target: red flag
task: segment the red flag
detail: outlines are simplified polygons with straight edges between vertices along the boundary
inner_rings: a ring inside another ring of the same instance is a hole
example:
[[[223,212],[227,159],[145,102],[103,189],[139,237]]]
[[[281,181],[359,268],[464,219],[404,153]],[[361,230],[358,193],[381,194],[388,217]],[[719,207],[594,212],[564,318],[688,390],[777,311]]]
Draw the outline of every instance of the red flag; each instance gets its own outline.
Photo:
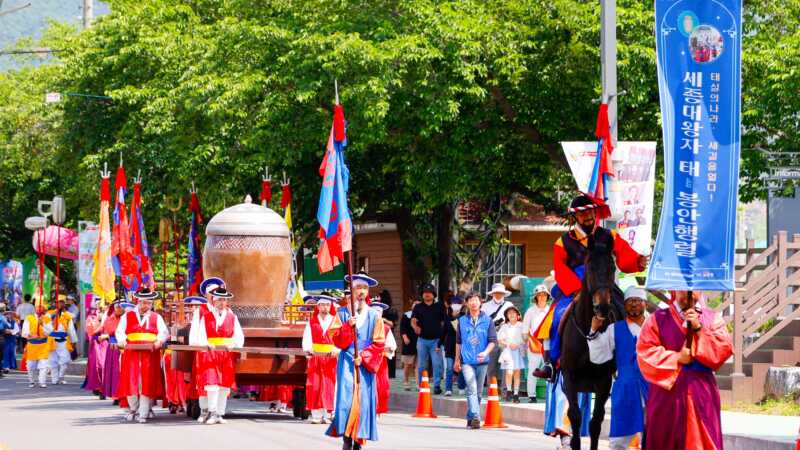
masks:
[[[137,262],[134,258],[131,246],[131,241],[129,225],[125,204],[125,196],[127,188],[126,176],[123,166],[120,165],[117,172],[115,182],[115,209],[113,215],[112,238],[111,248],[112,260],[116,274],[120,276],[123,287],[127,290],[135,289],[136,283],[141,283],[139,268]]]
[[[608,116],[608,105],[605,103],[601,103],[598,113],[596,127],[596,135],[598,139],[597,155],[588,189],[588,194],[596,199],[604,201],[608,198],[607,191],[608,187],[609,177],[614,176],[611,155],[614,149],[613,147]]]
[[[152,290],[155,289],[155,281],[150,260],[150,252],[146,236],[141,208],[141,183],[137,179],[134,185],[134,193],[131,208],[131,226],[132,252],[138,263],[142,284]]]

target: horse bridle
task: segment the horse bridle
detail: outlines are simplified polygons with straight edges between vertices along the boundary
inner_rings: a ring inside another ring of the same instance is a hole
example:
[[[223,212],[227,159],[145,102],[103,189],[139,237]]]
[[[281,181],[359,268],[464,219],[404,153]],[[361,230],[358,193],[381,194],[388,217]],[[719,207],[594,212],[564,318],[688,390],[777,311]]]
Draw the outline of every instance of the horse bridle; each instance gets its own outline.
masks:
[[[573,308],[573,310],[570,314],[570,321],[575,328],[581,336],[585,338],[588,342],[598,337],[596,333],[589,333],[588,335],[584,333],[578,324],[575,318],[576,312]],[[616,316],[615,308],[611,307],[611,304],[609,304],[609,317],[613,317],[613,322],[619,320]],[[601,287],[598,287],[593,291],[596,292]],[[596,304],[592,306],[597,306]]]

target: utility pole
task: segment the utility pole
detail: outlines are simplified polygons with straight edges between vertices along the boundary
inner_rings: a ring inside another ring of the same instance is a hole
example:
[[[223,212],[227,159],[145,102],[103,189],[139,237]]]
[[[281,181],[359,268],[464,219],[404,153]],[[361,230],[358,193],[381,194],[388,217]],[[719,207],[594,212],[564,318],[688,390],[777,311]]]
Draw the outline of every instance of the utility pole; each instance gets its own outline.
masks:
[[[600,0],[601,4],[601,67],[602,101],[608,103],[608,118],[610,126],[610,132],[612,139],[612,143],[616,148],[617,142],[617,69],[616,44],[616,0]]]
[[[83,28],[88,29],[91,25],[93,18],[93,0],[83,0]]]

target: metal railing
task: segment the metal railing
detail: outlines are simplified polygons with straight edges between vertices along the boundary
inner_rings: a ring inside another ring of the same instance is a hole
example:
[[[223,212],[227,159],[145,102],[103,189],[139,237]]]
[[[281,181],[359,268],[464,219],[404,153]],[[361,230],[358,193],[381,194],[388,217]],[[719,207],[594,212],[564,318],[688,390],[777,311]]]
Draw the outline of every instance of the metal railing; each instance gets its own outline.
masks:
[[[773,239],[772,245],[764,249],[754,247],[752,240],[748,240],[746,248],[737,250],[736,280],[736,291],[727,295],[725,301],[717,307],[727,322],[732,323],[734,347],[734,374],[742,376],[744,360],[755,352],[796,319],[800,319],[800,248],[800,234],[795,234],[790,242],[787,231],[780,231]]]

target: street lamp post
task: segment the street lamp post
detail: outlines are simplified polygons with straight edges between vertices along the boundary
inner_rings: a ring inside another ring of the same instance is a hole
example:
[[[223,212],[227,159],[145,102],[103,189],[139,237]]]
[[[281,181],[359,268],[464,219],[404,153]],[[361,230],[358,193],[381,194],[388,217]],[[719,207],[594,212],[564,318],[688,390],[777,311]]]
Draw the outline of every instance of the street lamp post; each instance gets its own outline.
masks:
[[[610,126],[610,132],[613,144],[616,148],[617,140],[617,83],[616,38],[616,0],[601,0],[601,67],[602,101],[608,103],[608,118]]]

